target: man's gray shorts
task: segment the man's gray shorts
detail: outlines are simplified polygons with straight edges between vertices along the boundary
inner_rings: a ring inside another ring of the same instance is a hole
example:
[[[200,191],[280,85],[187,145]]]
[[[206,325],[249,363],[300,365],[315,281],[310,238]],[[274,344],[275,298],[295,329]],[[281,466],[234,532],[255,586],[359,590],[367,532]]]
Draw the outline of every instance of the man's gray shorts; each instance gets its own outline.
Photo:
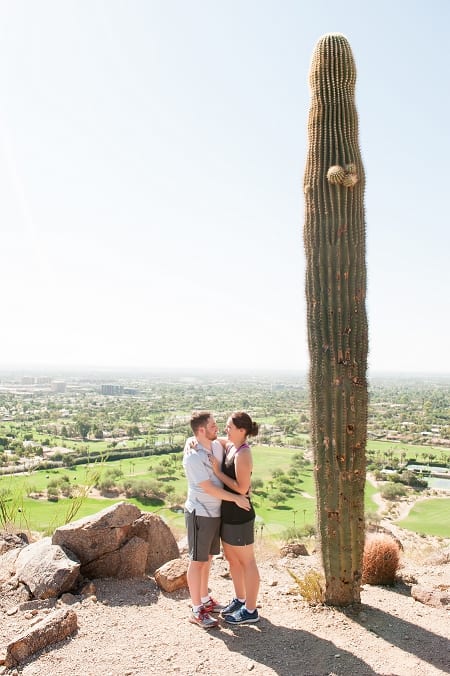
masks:
[[[221,517],[205,517],[196,515],[195,510],[192,512],[185,511],[185,522],[186,526],[190,559],[194,561],[204,562],[208,561],[210,555],[215,555],[220,553],[220,531]]]

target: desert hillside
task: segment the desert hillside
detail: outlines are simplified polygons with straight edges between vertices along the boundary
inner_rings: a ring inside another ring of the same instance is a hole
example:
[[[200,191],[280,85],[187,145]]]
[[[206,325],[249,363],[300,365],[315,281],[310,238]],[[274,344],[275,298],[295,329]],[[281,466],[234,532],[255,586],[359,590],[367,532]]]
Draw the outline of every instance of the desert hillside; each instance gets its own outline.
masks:
[[[90,594],[82,596],[66,595],[56,603],[60,608],[70,607],[77,613],[78,629],[73,636],[28,659],[15,669],[2,669],[4,674],[71,676],[145,676],[149,674],[257,674],[285,676],[365,675],[392,676],[433,676],[450,673],[448,606],[438,602],[439,607],[422,604],[411,596],[411,588],[416,584],[447,597],[450,586],[449,541],[422,537],[391,526],[404,547],[398,581],[394,587],[363,586],[361,607],[342,610],[321,605],[311,606],[302,599],[288,569],[302,577],[307,570],[320,568],[316,554],[294,558],[281,557],[279,549],[258,542],[258,558],[262,581],[260,592],[260,622],[256,625],[232,627],[221,621],[220,628],[208,632],[188,623],[189,597],[185,589],[170,594],[162,592],[151,577],[141,580],[95,580]],[[11,607],[2,599],[0,603],[0,645],[4,645],[52,611],[44,605],[26,611]],[[226,561],[219,557],[214,560],[211,576],[211,589],[217,599],[224,601],[231,599],[232,589]]]

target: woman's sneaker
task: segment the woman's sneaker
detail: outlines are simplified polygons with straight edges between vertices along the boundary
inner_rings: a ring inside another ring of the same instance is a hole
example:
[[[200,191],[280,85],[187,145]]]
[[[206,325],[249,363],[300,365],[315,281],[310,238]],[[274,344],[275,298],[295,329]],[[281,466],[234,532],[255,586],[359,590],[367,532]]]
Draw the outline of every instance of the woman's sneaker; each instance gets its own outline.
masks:
[[[208,629],[218,626],[218,620],[211,617],[203,606],[195,613],[192,609],[189,619],[190,622],[199,626],[203,628]]]
[[[249,612],[243,605],[242,607],[233,613],[234,614],[225,615],[224,618],[227,623],[234,624],[240,624],[255,623],[259,621],[259,615],[256,609],[252,612]]]
[[[228,614],[232,614],[238,610],[243,606],[245,602],[243,602],[236,598],[234,598],[227,606],[222,609],[221,614],[223,616]]]
[[[202,604],[207,613],[218,613],[224,610],[224,606],[218,603],[214,598],[210,597],[208,601]]]

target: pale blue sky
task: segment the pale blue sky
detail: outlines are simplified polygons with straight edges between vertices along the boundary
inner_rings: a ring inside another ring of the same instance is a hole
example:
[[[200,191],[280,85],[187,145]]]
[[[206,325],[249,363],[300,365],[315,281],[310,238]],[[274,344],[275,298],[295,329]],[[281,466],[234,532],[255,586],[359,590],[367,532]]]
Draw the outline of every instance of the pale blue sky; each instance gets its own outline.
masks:
[[[306,369],[308,365],[304,293],[303,212],[302,188],[309,102],[308,73],[313,47],[324,32],[342,32],[350,40],[358,70],[357,93],[361,149],[367,177],[366,200],[370,371],[450,373],[449,267],[450,117],[450,3],[446,0],[380,0],[376,3],[278,0],[1,0],[0,5],[0,271],[1,297],[0,366],[58,366]]]

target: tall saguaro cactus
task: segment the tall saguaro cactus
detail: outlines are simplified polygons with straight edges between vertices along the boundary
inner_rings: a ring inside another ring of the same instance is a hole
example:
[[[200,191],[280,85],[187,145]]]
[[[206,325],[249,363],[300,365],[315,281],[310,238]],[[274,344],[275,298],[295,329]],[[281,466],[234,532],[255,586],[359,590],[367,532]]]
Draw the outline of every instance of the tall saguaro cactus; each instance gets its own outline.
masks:
[[[328,604],[341,606],[360,601],[360,582],[364,541],[364,498],[368,392],[366,379],[368,344],[368,330],[365,306],[366,282],[364,196],[365,177],[359,149],[357,113],[354,100],[356,71],[350,45],[342,34],[327,34],[319,40],[314,50],[310,72],[311,104],[308,125],[308,150],[304,181],[305,207],[304,240],[306,259],[306,293],[310,371],[311,421],[316,483],[318,525],[326,584],[325,598]]]

